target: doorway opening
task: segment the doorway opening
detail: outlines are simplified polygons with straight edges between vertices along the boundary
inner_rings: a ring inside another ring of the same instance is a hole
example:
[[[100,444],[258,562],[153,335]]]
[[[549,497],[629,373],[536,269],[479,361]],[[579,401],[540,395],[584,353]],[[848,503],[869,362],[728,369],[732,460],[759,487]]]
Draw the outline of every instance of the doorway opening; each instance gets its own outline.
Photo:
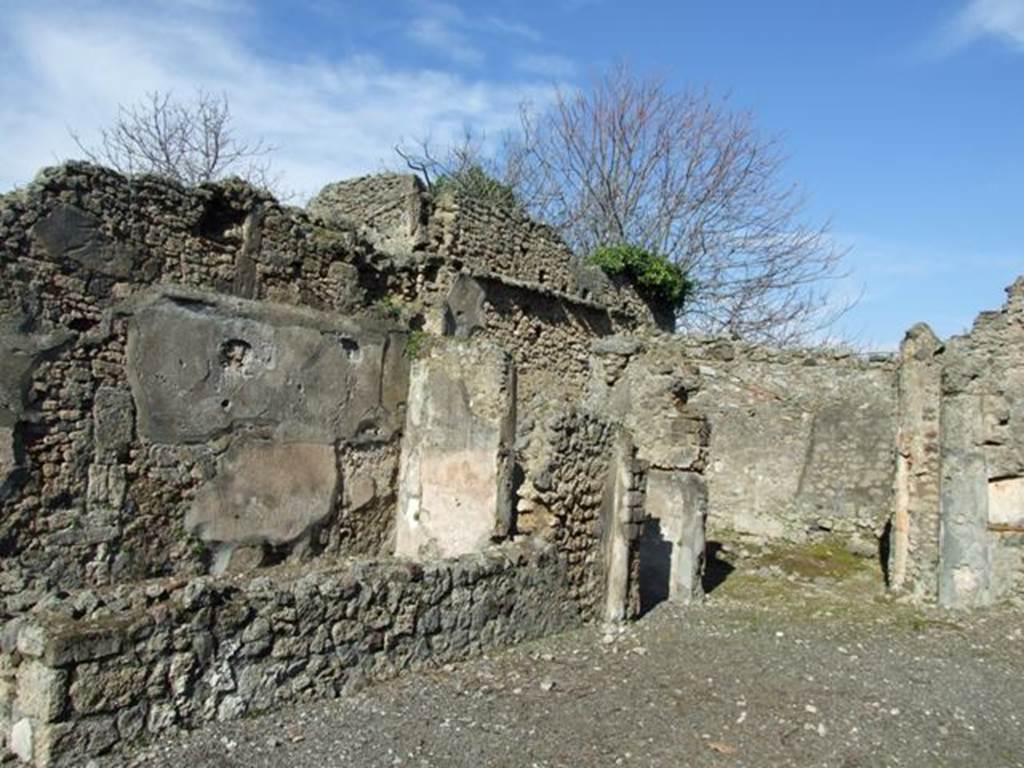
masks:
[[[659,604],[669,598],[672,564],[673,544],[664,538],[660,519],[650,518],[644,522],[638,544],[639,568],[640,615],[642,617]]]

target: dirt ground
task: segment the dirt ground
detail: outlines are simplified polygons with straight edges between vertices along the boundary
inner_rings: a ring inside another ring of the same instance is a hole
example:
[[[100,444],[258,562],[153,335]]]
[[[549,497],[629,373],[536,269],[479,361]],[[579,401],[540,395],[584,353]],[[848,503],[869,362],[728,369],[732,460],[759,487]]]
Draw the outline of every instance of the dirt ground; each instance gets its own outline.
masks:
[[[215,768],[398,766],[554,768],[558,766],[697,766],[771,768],[785,766],[983,768],[1024,765],[1024,614],[1003,608],[970,615],[918,610],[885,597],[873,562],[819,549],[755,554],[720,553],[710,575],[714,588],[703,606],[683,607],[661,602],[641,620],[624,628],[589,627],[433,672],[417,674],[367,689],[347,699],[293,707],[267,715],[221,724],[144,747],[133,755],[98,765]]]

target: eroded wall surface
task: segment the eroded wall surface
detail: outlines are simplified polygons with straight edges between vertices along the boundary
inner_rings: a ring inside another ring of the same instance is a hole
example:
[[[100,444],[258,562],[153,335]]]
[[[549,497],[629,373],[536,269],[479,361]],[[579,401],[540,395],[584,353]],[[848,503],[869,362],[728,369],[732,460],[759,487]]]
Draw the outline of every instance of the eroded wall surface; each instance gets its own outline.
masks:
[[[768,540],[803,540],[810,534],[827,531],[844,536],[854,548],[869,554],[876,552],[893,498],[897,398],[895,361],[887,357],[865,359],[818,350],[786,351],[750,347],[724,340],[705,341],[664,337],[649,340],[615,339],[595,343],[595,353],[602,367],[594,378],[613,408],[624,414],[642,455],[655,468],[701,472],[707,487],[708,537],[728,540],[738,535]]]
[[[943,354],[941,384],[940,570],[938,588],[940,603],[955,607],[986,605],[1006,596],[1024,594],[1024,277],[1007,289],[1008,299],[1002,310],[980,314],[969,334],[950,339]]]
[[[516,388],[515,368],[505,350],[488,343],[446,339],[431,344],[412,365],[406,426],[402,442],[395,555],[423,561],[483,550],[492,542],[508,538],[512,524]]]
[[[0,205],[0,352],[5,362],[0,375],[0,535],[4,549],[0,580],[6,616],[16,614],[54,590],[103,585],[169,573],[197,573],[230,565],[230,550],[239,549],[236,565],[289,556],[293,550],[377,551],[383,536],[347,521],[356,502],[372,519],[381,507],[393,508],[400,413],[405,394],[404,327],[367,310],[360,268],[371,248],[348,230],[313,225],[302,211],[283,207],[243,184],[231,182],[188,189],[152,177],[129,178],[91,165],[71,164],[44,172],[27,189],[5,196]],[[310,505],[292,505],[288,523],[266,523],[271,514],[254,511],[300,492]],[[251,531],[228,531],[222,521],[233,505],[245,507],[254,524]],[[344,481],[355,473],[363,476],[358,490]],[[233,484],[224,480],[225,470],[237,475]],[[306,474],[285,472],[303,464]]]

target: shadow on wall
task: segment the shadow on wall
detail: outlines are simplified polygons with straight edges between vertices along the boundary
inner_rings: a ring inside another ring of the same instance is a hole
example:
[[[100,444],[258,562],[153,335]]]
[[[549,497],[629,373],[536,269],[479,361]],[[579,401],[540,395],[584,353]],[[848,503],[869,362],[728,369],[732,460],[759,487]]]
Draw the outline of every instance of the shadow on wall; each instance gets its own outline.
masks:
[[[661,521],[655,518],[645,521],[639,542],[638,552],[639,556],[640,616],[644,615],[660,603],[668,599],[670,592],[670,582],[673,545],[664,539],[661,528]]]
[[[708,541],[705,550],[705,568],[702,580],[703,589],[705,594],[709,594],[725,582],[735,569],[733,565],[719,556],[723,549],[722,542]]]

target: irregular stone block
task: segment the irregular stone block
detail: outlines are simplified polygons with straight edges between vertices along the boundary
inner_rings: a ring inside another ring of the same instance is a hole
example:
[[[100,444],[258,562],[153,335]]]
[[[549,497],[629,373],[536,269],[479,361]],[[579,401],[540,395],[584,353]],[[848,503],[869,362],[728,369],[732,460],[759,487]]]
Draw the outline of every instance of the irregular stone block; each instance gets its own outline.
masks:
[[[444,320],[445,335],[460,338],[467,338],[487,326],[484,308],[485,293],[479,282],[466,274],[460,274],[452,285],[446,300]]]
[[[58,667],[105,658],[121,651],[127,626],[122,619],[105,619],[78,621],[56,616],[48,619],[44,624],[36,623],[23,626],[19,632],[17,646],[19,652],[26,656],[39,659],[48,667]]]
[[[136,703],[146,691],[147,679],[147,669],[127,664],[104,669],[94,674],[77,676],[70,688],[69,696],[76,715],[86,715],[106,711],[116,711]]]
[[[244,545],[266,543],[278,545],[295,541],[331,513],[337,489],[338,475],[333,446],[309,443],[277,443],[249,440],[235,443],[222,458],[217,475],[200,488],[185,520],[186,530],[206,541]]]
[[[0,426],[0,500],[6,498],[13,490],[21,469],[18,457],[18,447],[16,443],[16,433],[13,426]]]
[[[135,259],[132,252],[119,243],[109,241],[100,230],[100,223],[94,216],[70,205],[60,204],[32,227],[32,235],[54,260],[69,258],[96,272],[115,277],[129,277],[132,273]]]
[[[398,416],[407,385],[408,361],[402,353],[405,337],[382,322],[357,322],[313,311],[206,294],[186,292],[158,294],[135,308],[129,327],[127,352],[129,380],[138,410],[139,435],[156,443],[205,442],[240,425],[256,424],[273,428],[278,439],[329,443],[339,439],[386,439],[399,428]]]
[[[58,719],[66,708],[68,673],[64,670],[52,668],[34,660],[27,660],[17,668],[17,707],[21,714],[42,722],[52,722]]]
[[[31,763],[34,755],[34,727],[30,719],[22,718],[14,724],[9,735],[8,744],[8,749],[24,763]]]
[[[512,511],[511,475],[512,471],[511,451],[515,434],[515,371],[507,354],[493,346],[454,341],[431,348],[427,357],[415,362],[410,381],[410,391],[399,478],[399,500],[396,533],[396,555],[416,559],[448,557],[479,550],[508,534]]]
[[[110,387],[100,387],[96,393],[93,407],[94,429],[94,437],[97,453],[100,457],[124,458],[133,437],[134,415],[134,404],[129,392]]]

